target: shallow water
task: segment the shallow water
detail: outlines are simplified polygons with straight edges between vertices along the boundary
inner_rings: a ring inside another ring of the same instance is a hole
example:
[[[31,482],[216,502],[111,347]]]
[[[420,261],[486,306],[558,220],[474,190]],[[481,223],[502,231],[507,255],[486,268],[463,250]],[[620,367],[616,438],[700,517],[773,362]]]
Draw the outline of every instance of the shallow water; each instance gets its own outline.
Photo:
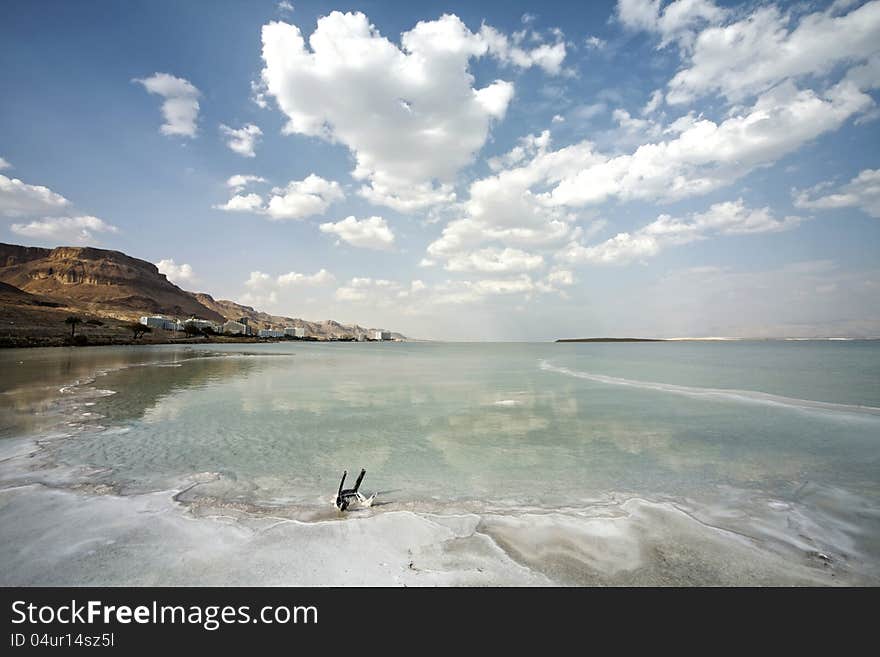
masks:
[[[16,517],[20,528],[0,550],[0,566],[15,565],[14,583],[104,582],[87,567],[51,577],[27,576],[30,563],[19,551],[39,540],[48,562],[70,558],[40,530],[68,512],[70,494],[107,536],[132,523],[112,544],[118,547],[138,524],[138,511],[109,529],[99,521],[110,495],[126,508],[163,491],[169,506],[162,512],[197,518],[206,534],[227,532],[229,517],[238,531],[271,515],[299,524],[298,538],[329,522],[342,537],[359,523],[390,523],[398,528],[375,540],[377,565],[385,554],[412,554],[415,547],[394,543],[394,533],[427,522],[432,532],[449,533],[448,518],[471,518],[434,558],[432,570],[449,576],[421,583],[879,583],[880,566],[880,343],[876,342],[813,342],[496,344],[374,343],[223,345],[1,351],[0,479],[7,492],[0,510],[0,523]],[[377,506],[340,522],[329,505],[343,467],[354,472],[366,467],[365,490],[379,492]],[[403,563],[374,571],[360,583],[400,583],[420,572]],[[172,528],[154,547],[158,563],[183,537]],[[344,578],[305,580],[301,568],[291,573],[292,582],[347,583]],[[111,583],[142,581],[143,574],[123,570]],[[240,583],[259,583],[256,572],[242,572]],[[478,555],[497,567],[471,568]],[[309,543],[317,560],[323,555],[321,541]],[[98,560],[105,567],[119,556],[113,551]],[[200,581],[223,582],[207,574]]]

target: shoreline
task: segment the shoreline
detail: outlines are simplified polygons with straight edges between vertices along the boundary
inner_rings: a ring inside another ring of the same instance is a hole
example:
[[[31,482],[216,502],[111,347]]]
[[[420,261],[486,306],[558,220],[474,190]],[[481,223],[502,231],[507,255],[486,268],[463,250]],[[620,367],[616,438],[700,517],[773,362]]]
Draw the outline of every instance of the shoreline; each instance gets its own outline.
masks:
[[[94,339],[82,344],[72,344],[69,338],[49,338],[45,339],[27,338],[22,338],[22,342],[8,338],[0,339],[0,349],[21,349],[62,347],[77,348],[114,346],[116,347],[133,346],[182,345],[243,344],[286,343],[314,343],[357,342],[357,340],[341,339],[329,339],[315,338],[311,339],[279,338],[260,338],[255,336],[237,337],[214,336],[210,338],[203,337],[185,338],[141,339],[137,340]],[[403,342],[400,340],[392,340],[386,342]]]

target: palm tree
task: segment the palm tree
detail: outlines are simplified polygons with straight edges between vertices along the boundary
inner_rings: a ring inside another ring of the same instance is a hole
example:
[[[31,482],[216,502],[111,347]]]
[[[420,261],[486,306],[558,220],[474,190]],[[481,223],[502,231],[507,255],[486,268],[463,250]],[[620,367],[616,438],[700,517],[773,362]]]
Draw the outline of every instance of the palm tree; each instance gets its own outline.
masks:
[[[65,323],[71,325],[71,339],[73,339],[75,335],[76,326],[82,322],[81,318],[72,315],[65,318]]]
[[[138,322],[134,322],[129,324],[129,328],[133,333],[133,339],[136,340],[141,336],[152,331],[151,327],[141,324]]]

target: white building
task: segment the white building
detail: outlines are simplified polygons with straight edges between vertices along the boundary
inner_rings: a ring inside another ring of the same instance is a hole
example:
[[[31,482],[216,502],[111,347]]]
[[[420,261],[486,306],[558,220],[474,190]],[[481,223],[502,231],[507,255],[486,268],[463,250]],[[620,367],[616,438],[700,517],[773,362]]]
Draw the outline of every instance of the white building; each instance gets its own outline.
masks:
[[[222,331],[224,334],[239,335],[247,335],[247,328],[245,324],[232,320],[230,320],[223,324]]]
[[[260,329],[258,332],[258,337],[263,338],[279,338],[285,335],[284,331],[273,329]]]
[[[244,326],[243,334],[248,335],[257,335],[258,331],[259,322],[249,317],[241,317],[237,322]]]
[[[175,319],[157,315],[155,316],[144,316],[140,318],[139,323],[152,328],[158,328],[166,330],[176,331],[181,329],[179,322]]]
[[[291,337],[301,338],[305,337],[305,329],[302,327],[285,327],[283,332],[284,336]]]
[[[386,341],[391,340],[391,332],[383,330],[374,330],[372,332],[371,339],[377,341]]]

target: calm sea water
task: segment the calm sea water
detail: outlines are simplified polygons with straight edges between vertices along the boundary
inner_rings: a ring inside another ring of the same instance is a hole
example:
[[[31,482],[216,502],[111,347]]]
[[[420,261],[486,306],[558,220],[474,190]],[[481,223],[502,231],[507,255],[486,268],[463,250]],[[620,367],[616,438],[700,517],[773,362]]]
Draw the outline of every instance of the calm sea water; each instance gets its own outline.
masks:
[[[842,531],[870,570],[877,567],[880,538],[880,341],[809,342],[519,344],[357,343],[24,350],[0,351],[0,434],[7,445],[24,436],[51,436],[52,472],[65,468],[125,495],[179,488],[198,473],[217,473],[197,493],[214,499],[263,507],[326,508],[343,470],[368,469],[364,487],[389,504],[411,504],[428,513],[470,504],[498,510],[579,508],[612,496],[667,500],[711,510],[714,519],[756,517],[775,504],[801,504],[830,543]]]

